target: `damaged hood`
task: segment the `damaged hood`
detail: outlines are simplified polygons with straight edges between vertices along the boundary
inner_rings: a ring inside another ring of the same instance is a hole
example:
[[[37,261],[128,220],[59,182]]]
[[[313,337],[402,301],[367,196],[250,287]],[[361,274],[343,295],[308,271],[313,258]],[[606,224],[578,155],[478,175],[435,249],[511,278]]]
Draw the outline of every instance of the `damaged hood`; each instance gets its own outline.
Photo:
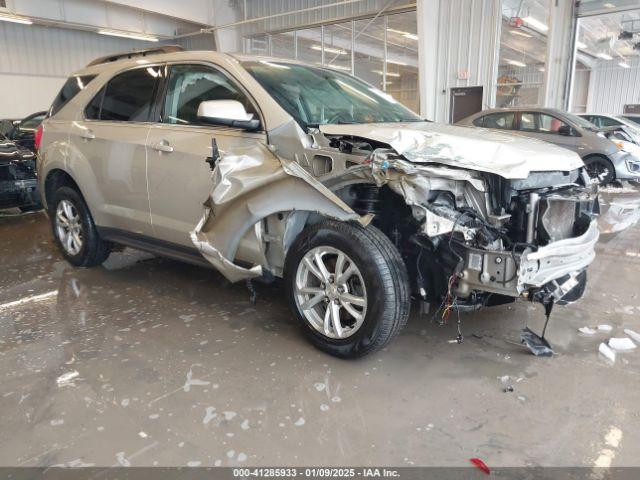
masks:
[[[438,163],[456,167],[494,173],[508,179],[520,179],[527,178],[531,172],[558,171],[569,171],[584,166],[581,158],[574,152],[545,142],[479,128],[454,126],[425,122],[404,123],[340,124],[326,124],[319,127],[322,133],[328,135],[344,135],[364,138],[390,145],[396,152],[412,162],[421,163]]]

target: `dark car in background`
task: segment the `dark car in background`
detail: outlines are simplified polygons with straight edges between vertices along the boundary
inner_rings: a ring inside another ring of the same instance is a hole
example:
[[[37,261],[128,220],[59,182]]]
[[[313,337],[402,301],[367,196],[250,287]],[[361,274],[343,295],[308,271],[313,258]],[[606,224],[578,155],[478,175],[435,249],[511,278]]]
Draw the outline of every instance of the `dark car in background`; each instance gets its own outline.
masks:
[[[32,114],[19,121],[15,121],[13,127],[6,135],[7,137],[18,145],[28,149],[33,152],[35,151],[34,140],[35,142],[35,132],[44,119],[47,113],[46,111],[40,111]]]
[[[41,209],[41,205],[38,188],[36,170],[36,156],[32,151],[17,144],[0,134],[0,209],[19,208],[22,212]]]

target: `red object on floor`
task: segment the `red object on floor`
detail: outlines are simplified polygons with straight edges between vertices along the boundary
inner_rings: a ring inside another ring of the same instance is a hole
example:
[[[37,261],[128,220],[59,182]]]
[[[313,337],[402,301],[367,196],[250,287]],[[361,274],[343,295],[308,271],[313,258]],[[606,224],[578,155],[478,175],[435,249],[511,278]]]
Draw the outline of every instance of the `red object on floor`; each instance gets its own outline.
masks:
[[[490,473],[490,469],[481,459],[477,458],[471,458],[470,461],[471,463],[486,474],[489,475]]]

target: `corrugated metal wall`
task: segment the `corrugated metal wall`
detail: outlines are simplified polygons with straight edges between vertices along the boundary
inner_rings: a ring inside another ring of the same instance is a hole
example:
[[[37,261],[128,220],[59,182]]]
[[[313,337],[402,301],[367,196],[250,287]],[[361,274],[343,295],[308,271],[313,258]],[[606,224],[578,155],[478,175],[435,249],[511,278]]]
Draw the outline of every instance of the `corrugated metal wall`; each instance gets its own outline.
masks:
[[[450,96],[450,88],[461,87],[484,86],[483,105],[486,109],[494,104],[498,59],[498,51],[501,23],[501,7],[500,0],[440,0],[439,15],[438,45],[433,47],[433,52],[438,54],[437,74],[436,121],[449,122]],[[468,75],[467,79],[459,78]]]
[[[636,58],[632,61],[628,59],[631,68],[611,67],[611,62],[602,62],[591,71],[587,107],[587,111],[597,113],[611,113],[618,114],[623,113],[624,104],[640,104],[640,59]]]
[[[134,49],[147,48],[157,44],[150,42],[139,41],[101,35],[91,32],[33,25],[26,26],[3,22],[0,25],[0,73],[67,77],[70,73],[83,67],[92,59],[113,53],[122,52]]]

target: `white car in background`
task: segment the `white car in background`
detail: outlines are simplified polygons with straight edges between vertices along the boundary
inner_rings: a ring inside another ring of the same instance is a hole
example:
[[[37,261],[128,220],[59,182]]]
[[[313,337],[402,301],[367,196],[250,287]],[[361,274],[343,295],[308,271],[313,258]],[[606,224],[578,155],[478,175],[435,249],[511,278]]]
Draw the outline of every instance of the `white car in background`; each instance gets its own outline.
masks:
[[[636,138],[636,143],[640,144],[640,115],[626,114],[620,115],[606,114],[579,113],[577,115],[596,125],[598,128],[615,127],[625,126],[633,133]]]

